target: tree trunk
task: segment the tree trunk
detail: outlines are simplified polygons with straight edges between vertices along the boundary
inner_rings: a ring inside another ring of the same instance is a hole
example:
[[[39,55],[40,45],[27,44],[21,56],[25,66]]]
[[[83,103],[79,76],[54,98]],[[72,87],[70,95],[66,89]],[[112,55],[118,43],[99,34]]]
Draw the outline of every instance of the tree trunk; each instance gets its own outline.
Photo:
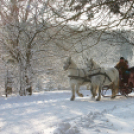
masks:
[[[27,47],[26,54],[26,76],[25,74],[26,82],[26,92],[29,94],[27,95],[32,95],[32,70],[30,60],[32,58],[31,51],[31,42],[30,42]]]
[[[24,64],[21,59],[19,64],[20,70],[19,69],[20,74],[19,76],[20,80],[20,88],[19,92],[20,96],[22,96],[26,95],[25,90],[25,69]]]
[[[12,94],[12,91],[13,79],[12,73],[7,70],[7,73],[5,83],[5,91],[6,96],[7,98],[8,94]]]
[[[31,78],[32,80],[32,74],[30,61],[31,57],[31,47],[30,49],[28,45],[28,51],[26,51],[26,59],[25,59],[21,57],[20,58],[19,60],[20,64],[19,62],[20,70],[20,89],[19,93],[21,97],[22,96],[29,94],[27,95],[32,95],[32,83]]]

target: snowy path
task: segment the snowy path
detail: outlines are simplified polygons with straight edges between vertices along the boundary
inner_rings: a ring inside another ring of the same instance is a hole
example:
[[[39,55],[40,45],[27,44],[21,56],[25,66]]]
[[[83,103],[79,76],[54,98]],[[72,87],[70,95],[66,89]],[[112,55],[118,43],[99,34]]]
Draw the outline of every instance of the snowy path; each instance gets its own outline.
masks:
[[[109,98],[104,98],[99,102],[90,99],[90,91],[82,90],[85,96],[84,98],[76,97],[76,101],[70,101],[70,97],[71,95],[70,91],[58,91],[46,92],[41,94],[34,94],[33,96],[19,97],[21,96],[11,97],[7,98],[3,97],[0,98],[0,134],[108,134],[106,133],[113,134],[121,133],[124,134],[134,134],[134,98],[117,97],[116,99],[112,100]]]

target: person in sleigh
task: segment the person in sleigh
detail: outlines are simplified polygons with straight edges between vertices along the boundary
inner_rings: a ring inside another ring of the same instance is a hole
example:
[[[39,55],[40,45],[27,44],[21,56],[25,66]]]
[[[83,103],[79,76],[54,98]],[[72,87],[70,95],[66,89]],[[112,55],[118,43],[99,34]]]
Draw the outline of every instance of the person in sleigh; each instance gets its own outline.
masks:
[[[115,65],[115,67],[119,72],[120,80],[121,80],[125,83],[127,83],[128,79],[127,78],[127,73],[126,73],[128,69],[128,65],[125,60],[124,57],[120,57],[120,58],[119,62]]]

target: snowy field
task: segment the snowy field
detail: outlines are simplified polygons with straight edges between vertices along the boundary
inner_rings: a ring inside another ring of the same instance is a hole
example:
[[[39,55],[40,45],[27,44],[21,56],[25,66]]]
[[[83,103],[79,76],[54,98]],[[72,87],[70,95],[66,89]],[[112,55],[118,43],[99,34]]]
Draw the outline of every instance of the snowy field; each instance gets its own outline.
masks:
[[[84,90],[80,90],[84,94],[84,98],[76,97],[75,101],[70,101],[71,91],[54,91],[41,93],[23,97],[17,96],[11,96],[6,99],[4,96],[0,98],[0,134],[134,134],[134,97],[127,98],[122,96],[119,96],[112,100],[108,97],[102,98],[100,102],[95,101],[91,99],[90,91]]]

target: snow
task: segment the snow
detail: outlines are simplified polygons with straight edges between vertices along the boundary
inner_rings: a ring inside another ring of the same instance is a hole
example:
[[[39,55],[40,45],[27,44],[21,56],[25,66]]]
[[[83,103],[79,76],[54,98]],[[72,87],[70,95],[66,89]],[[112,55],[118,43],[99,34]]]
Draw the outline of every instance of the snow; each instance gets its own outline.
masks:
[[[48,91],[36,94],[29,96],[22,97],[18,96],[10,96],[7,98],[4,96],[0,98],[0,134],[20,134],[18,133],[25,134],[115,134],[119,133],[126,134],[132,134],[134,133],[134,94],[131,95],[132,97],[117,96],[113,101],[108,97],[103,97],[99,102],[91,99],[90,90],[80,90],[84,94],[83,98],[76,96],[75,101],[70,101],[71,91],[67,90],[63,91]]]

